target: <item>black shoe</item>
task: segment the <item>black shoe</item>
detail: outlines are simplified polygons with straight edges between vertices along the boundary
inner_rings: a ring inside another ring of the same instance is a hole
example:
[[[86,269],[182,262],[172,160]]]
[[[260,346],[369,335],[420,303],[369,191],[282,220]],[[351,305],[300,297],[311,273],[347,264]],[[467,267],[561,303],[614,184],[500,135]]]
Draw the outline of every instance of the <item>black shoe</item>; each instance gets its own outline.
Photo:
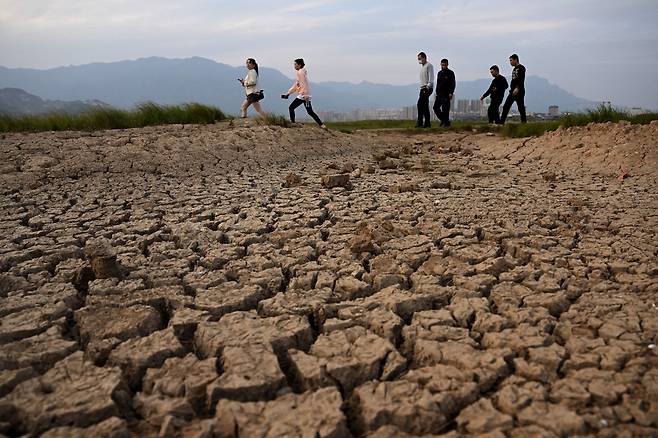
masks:
[[[423,126],[419,124],[417,124],[416,123],[415,128],[422,128]]]
[[[421,126],[424,128],[431,128],[431,124],[427,124],[425,125]]]

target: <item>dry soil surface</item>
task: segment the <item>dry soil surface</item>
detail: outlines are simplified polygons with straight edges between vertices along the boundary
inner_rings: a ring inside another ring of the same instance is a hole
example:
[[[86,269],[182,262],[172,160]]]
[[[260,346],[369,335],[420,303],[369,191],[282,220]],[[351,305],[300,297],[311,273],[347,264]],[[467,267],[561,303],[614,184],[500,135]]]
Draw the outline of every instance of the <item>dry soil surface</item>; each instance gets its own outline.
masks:
[[[235,123],[206,126],[176,126],[94,133],[7,134],[0,141],[0,434],[57,437],[191,436],[196,437],[395,437],[422,436],[555,437],[579,435],[613,437],[658,435],[658,123],[640,127],[622,123],[561,130],[539,138],[509,140],[494,135],[380,132],[345,134],[309,127],[284,128]]]

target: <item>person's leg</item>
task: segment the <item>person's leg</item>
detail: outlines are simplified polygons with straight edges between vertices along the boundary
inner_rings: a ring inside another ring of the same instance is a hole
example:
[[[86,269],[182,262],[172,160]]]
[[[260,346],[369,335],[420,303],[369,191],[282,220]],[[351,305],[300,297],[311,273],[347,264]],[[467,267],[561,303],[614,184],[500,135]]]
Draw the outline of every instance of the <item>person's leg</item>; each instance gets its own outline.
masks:
[[[489,124],[491,124],[495,122],[494,107],[494,103],[495,102],[491,101],[487,111],[488,121]]]
[[[503,101],[499,100],[494,101],[492,100],[489,108],[491,112],[490,120],[490,124],[491,123],[501,124],[501,120],[500,115],[499,108],[502,102]]]
[[[423,107],[424,91],[420,89],[419,97],[417,103],[417,122],[416,127],[422,127],[423,123],[423,119],[424,115],[423,111]]]
[[[323,124],[321,120],[318,115],[314,112],[312,106],[310,98],[309,100],[304,101],[304,105],[307,112],[319,126],[322,126]]]
[[[289,107],[289,113],[290,119],[292,123],[295,123],[295,109],[302,105],[304,101],[300,99],[296,98],[292,102]]]
[[[422,126],[425,127],[429,127],[430,125],[430,114],[429,101],[430,93],[426,92],[423,92],[422,111],[423,115],[422,120]]]
[[[507,97],[503,106],[502,114],[500,120],[502,125],[503,124],[504,124],[515,97],[510,92]]]
[[[442,101],[442,108],[443,122],[446,127],[450,127],[449,111],[450,113],[450,100],[448,97],[444,97]]]
[[[522,123],[527,123],[526,112],[526,110],[524,100],[524,93],[517,95],[517,101],[516,99],[518,109],[520,114],[521,122]]]
[[[441,111],[440,98],[437,96],[436,96],[432,109],[434,112],[438,120],[439,119],[440,121],[441,115]]]
[[[263,119],[265,119],[267,118],[267,114],[262,108],[259,102],[254,102],[252,105],[255,110],[260,114]]]
[[[241,106],[241,115],[240,113],[241,118],[246,118],[247,116],[247,108],[248,108],[250,104],[249,104],[248,100],[245,100]]]

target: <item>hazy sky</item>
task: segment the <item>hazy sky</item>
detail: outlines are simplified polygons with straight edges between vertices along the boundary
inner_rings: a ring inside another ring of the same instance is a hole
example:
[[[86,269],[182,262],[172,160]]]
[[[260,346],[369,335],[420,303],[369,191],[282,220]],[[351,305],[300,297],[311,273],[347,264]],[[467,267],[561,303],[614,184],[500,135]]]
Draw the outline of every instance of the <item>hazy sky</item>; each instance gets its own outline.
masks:
[[[363,81],[398,84],[414,83],[418,78],[417,52],[424,49],[435,64],[443,57],[449,58],[458,80],[488,77],[488,67],[495,62],[509,76],[508,56],[516,51],[530,74],[542,76],[579,96],[596,101],[609,100],[616,104],[658,108],[658,0],[554,0],[550,1],[486,0],[395,0],[316,0],[296,1],[246,0],[242,1],[208,0],[0,0],[0,66],[46,68],[65,65],[112,61],[151,56],[178,57],[201,56],[233,65],[241,65],[246,57],[254,57],[263,65],[276,68],[292,77],[291,59],[305,57],[312,81]]]

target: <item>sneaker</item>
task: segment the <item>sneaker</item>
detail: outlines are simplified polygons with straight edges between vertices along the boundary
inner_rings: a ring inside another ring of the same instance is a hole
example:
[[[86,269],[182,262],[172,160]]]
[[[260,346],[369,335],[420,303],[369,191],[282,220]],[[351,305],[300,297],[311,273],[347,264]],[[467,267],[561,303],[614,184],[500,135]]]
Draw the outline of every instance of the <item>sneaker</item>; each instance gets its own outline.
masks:
[[[328,131],[328,127],[324,124],[323,123],[320,127],[321,129],[326,130]]]

